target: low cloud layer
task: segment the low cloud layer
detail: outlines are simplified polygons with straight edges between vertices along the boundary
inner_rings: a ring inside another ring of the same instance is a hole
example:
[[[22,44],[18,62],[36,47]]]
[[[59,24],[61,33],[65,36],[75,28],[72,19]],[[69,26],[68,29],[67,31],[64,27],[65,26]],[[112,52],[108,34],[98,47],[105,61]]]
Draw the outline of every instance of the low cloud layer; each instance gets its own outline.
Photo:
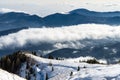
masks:
[[[4,8],[0,8],[0,13],[4,13],[13,12],[21,12],[26,13],[28,12],[16,10],[12,9]]]
[[[120,39],[120,26],[111,26],[105,25],[89,24],[82,24],[84,25],[68,26],[70,27],[66,26],[57,28],[31,28],[22,30],[16,33],[10,34],[5,36],[1,36],[0,39],[0,49],[9,48],[13,48],[26,46],[28,44],[37,45],[43,43],[48,43],[53,44],[53,47],[60,48],[66,48],[70,47],[79,48],[85,45],[81,42],[86,40],[89,40],[100,41],[104,40],[113,41],[113,42],[115,41],[119,41]],[[89,42],[84,43],[87,44],[89,44]]]

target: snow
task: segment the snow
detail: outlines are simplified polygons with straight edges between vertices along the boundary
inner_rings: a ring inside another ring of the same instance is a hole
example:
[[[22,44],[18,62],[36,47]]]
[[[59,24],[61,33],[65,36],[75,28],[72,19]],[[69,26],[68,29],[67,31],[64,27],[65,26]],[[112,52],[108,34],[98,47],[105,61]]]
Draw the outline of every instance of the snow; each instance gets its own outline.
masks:
[[[104,47],[105,50],[109,49],[107,48],[109,47]]]
[[[44,80],[46,76],[47,73],[48,75],[49,80],[120,80],[120,64],[109,64],[111,65],[103,64],[90,64],[82,62],[77,62],[79,61],[77,60],[81,58],[76,59],[71,59],[59,60],[47,59],[35,56],[31,54],[25,54],[31,59],[31,63],[33,63],[35,64],[31,66],[35,69],[35,74],[37,74],[36,76],[36,80]],[[77,70],[79,65],[80,69],[78,72]],[[72,76],[70,76],[70,73],[73,72]],[[90,59],[90,57],[86,57],[88,58],[84,58],[86,59]],[[33,76],[32,76],[31,80],[35,77]],[[83,58],[80,59],[84,60],[83,59]],[[35,66],[38,65],[40,66]],[[53,71],[52,69],[53,67]]]
[[[22,78],[21,78],[18,76],[14,74],[10,73],[8,73],[8,72],[1,69],[0,70],[0,80],[27,80]]]
[[[114,54],[118,52],[117,51],[116,49],[112,49],[112,51]]]

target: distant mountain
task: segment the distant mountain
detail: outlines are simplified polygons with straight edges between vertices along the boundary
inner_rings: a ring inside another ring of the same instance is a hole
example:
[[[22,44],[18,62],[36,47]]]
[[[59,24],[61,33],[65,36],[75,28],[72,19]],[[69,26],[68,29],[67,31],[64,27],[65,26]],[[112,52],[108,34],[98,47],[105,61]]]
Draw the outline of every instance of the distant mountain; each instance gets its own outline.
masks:
[[[44,18],[45,24],[45,26],[67,26],[81,24],[90,23],[90,21],[89,21],[87,16],[81,15],[75,13],[71,14],[65,14],[55,13],[57,14],[50,15]]]
[[[31,26],[35,27],[39,27],[40,26],[42,22],[42,18],[37,16],[38,15],[31,15],[24,13],[22,13],[10,12],[11,13],[7,13],[0,15],[0,29],[3,30],[11,29],[16,28],[29,27],[33,27]]]
[[[112,62],[116,61],[115,60],[120,58],[120,53],[119,55],[120,51],[119,49],[120,45],[120,42],[115,42],[117,43],[112,43],[104,45],[89,46],[84,48],[79,49],[67,48],[59,49],[52,52],[45,56],[46,57],[48,57],[50,55],[57,58],[59,57],[62,58],[77,58],[81,56],[85,56],[83,57],[87,56],[91,56],[94,57],[98,59],[104,59],[108,60],[108,59]]]
[[[71,14],[76,13],[77,14],[89,16],[100,17],[114,17],[119,16],[120,18],[120,12],[119,11],[111,12],[100,12],[90,11],[86,9],[78,9],[68,12]]]
[[[74,10],[70,12],[68,13],[70,14],[62,14],[58,13],[44,17],[45,25],[48,26],[67,26],[81,24],[87,24],[91,23],[100,24],[117,25],[120,25],[120,12],[102,12],[104,13],[100,12],[96,12],[90,11],[83,9],[77,9],[79,10]]]
[[[36,15],[30,15],[25,13],[13,12],[6,13],[2,14],[0,14],[0,31],[3,30],[11,29],[13,28],[30,27],[40,27],[44,26],[49,27],[54,27],[67,26],[81,24],[87,24],[91,23],[100,24],[117,25],[120,25],[120,12],[116,11],[117,12],[97,12],[91,11],[84,9],[77,9],[72,11],[71,10],[68,14],[64,14],[58,13],[54,14],[44,17],[43,18]]]
[[[50,55],[56,58],[77,58],[79,55],[79,58],[81,54],[76,54],[75,55],[74,51],[78,51],[76,52],[78,53],[79,50],[70,48],[62,48],[64,49],[59,49],[52,52],[47,55],[45,55],[45,57],[49,57]]]

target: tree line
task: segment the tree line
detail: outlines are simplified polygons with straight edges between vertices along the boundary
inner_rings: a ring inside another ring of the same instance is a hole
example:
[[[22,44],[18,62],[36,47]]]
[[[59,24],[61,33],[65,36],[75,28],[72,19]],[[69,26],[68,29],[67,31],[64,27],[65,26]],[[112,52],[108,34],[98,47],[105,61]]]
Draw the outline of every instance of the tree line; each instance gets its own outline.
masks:
[[[22,64],[22,63],[26,62],[27,58],[24,53],[23,55],[21,51],[18,51],[14,53],[0,58],[0,68],[9,72],[13,73],[18,74],[20,68]]]

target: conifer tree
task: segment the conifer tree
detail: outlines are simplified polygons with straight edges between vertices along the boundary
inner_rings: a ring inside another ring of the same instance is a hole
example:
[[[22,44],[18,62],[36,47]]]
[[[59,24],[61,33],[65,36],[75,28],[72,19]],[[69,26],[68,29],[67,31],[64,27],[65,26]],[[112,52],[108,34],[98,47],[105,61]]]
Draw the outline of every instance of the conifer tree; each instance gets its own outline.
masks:
[[[46,72],[45,80],[48,80],[48,74]]]
[[[71,70],[70,76],[74,75],[73,74],[73,72]]]
[[[80,68],[79,65],[77,71],[80,71]]]
[[[54,67],[52,65],[52,71],[54,71]]]
[[[14,62],[13,60],[11,68],[11,72],[14,72],[14,65],[15,67]]]
[[[11,67],[10,69],[11,65],[11,61],[8,57],[7,59],[7,63],[6,61],[7,66],[6,67],[8,71],[11,71]]]

